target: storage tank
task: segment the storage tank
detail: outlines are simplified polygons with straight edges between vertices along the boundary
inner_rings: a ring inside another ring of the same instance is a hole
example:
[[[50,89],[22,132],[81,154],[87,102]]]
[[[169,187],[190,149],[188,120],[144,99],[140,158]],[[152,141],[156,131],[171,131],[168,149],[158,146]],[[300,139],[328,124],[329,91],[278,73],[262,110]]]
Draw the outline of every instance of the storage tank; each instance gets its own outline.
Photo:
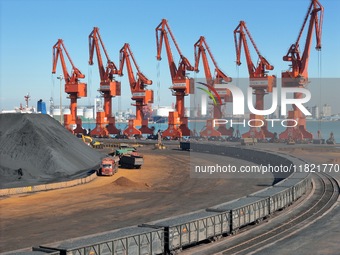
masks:
[[[41,100],[43,99],[40,99],[37,103],[37,111],[43,114],[47,114],[46,107],[46,103]]]

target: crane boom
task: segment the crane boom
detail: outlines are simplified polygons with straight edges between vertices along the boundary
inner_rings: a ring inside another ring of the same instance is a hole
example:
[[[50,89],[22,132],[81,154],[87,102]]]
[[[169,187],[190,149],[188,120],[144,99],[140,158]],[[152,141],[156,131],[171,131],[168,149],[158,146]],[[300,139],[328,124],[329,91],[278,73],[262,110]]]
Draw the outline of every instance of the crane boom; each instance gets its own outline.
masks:
[[[309,6],[301,28],[298,35],[297,39],[295,43],[291,45],[287,53],[283,58],[284,61],[288,61],[292,63],[291,72],[288,74],[286,71],[286,76],[290,76],[291,78],[302,77],[305,85],[308,79],[308,66],[309,62],[310,50],[312,42],[313,31],[315,27],[316,43],[316,50],[321,50],[321,42],[322,28],[324,8],[323,7],[318,0],[311,0],[311,4]],[[309,17],[309,24],[304,49],[301,55],[300,48],[300,40],[307,23]],[[300,78],[300,83],[302,81]]]
[[[234,37],[236,52],[236,63],[239,67],[241,64],[240,58],[241,60],[242,44],[244,49],[248,69],[249,77],[254,78],[267,77],[266,71],[275,69],[262,55],[258,49],[244,21],[240,21],[239,25],[238,25],[234,31]],[[257,54],[259,59],[256,67],[252,60],[247,40],[247,35],[251,42]]]
[[[119,74],[119,70],[116,66],[113,61],[111,61],[104,44],[101,38],[98,27],[94,27],[93,31],[90,33],[89,38],[89,64],[91,65],[95,64],[93,63],[94,49],[96,49],[96,52],[98,65],[100,76],[101,81],[104,82],[108,82],[113,80],[113,75],[118,74]],[[103,50],[107,60],[106,68],[104,68],[103,62],[102,60],[100,46],[101,46]]]
[[[79,69],[75,67],[71,58],[67,51],[62,39],[58,39],[57,43],[53,46],[53,62],[52,73],[54,74],[56,73],[57,63],[60,56],[60,59],[63,72],[64,79],[69,83],[77,83],[79,79],[81,79],[85,78],[85,75],[81,73]],[[67,66],[64,58],[63,51],[64,51],[72,67],[72,75],[70,76],[67,70]]]
[[[202,60],[205,73],[205,76],[209,85],[219,84],[223,82],[228,83],[232,81],[232,78],[227,76],[218,66],[218,65],[206,41],[204,36],[201,36],[198,41],[194,44],[195,54],[195,71],[198,72],[198,68],[201,56],[202,56]],[[206,51],[207,51],[214,65],[215,69],[214,78],[212,77],[207,57]],[[226,95],[230,96],[230,91],[224,91],[223,94]]]
[[[156,27],[156,33],[157,55],[157,60],[162,60],[161,55],[163,43],[164,40],[167,54],[169,67],[172,80],[175,90],[177,84],[183,83],[183,81],[187,79],[186,75],[186,71],[194,71],[194,67],[190,63],[188,59],[183,55],[170,28],[166,19],[162,19],[161,23]],[[174,61],[173,56],[170,45],[170,42],[168,36],[168,32],[175,46],[180,57],[178,68]],[[189,91],[186,92],[189,93]]]
[[[130,88],[132,93],[137,92],[144,91],[146,85],[151,85],[152,81],[150,80],[141,72],[132,52],[129,44],[125,43],[123,47],[121,48],[120,53],[120,62],[119,75],[122,76],[123,74],[123,69],[125,61],[126,63],[126,67],[130,84]],[[137,71],[137,77],[138,77],[137,81],[136,81],[131,63],[131,59]]]

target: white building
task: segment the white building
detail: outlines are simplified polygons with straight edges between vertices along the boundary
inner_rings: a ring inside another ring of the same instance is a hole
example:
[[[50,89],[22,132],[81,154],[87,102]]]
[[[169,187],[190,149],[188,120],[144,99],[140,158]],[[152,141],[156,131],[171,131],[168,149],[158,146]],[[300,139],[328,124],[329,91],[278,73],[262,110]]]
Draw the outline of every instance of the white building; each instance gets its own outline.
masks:
[[[312,115],[313,119],[319,119],[320,117],[319,111],[319,107],[317,106],[313,106],[312,109]]]
[[[326,104],[324,104],[322,110],[322,117],[330,117],[332,114],[332,110],[330,105]]]
[[[173,111],[175,110],[171,107],[167,106],[161,106],[155,109],[153,109],[153,111],[152,115],[154,116],[167,117],[169,116],[169,112]]]

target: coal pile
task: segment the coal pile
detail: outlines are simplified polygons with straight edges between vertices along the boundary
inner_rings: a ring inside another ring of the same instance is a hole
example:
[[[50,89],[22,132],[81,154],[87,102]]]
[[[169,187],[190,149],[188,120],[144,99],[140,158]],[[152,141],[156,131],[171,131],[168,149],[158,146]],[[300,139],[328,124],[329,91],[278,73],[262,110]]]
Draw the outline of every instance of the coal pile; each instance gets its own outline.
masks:
[[[136,182],[129,179],[123,176],[121,177],[112,182],[113,185],[118,187],[133,188],[144,188],[149,187],[151,186],[146,183]]]
[[[99,164],[104,155],[88,146],[79,138],[78,138],[65,129],[60,123],[48,115],[38,114],[31,114],[10,113],[6,114],[0,114],[0,188],[5,188],[32,185],[72,179],[76,176],[96,168]]]

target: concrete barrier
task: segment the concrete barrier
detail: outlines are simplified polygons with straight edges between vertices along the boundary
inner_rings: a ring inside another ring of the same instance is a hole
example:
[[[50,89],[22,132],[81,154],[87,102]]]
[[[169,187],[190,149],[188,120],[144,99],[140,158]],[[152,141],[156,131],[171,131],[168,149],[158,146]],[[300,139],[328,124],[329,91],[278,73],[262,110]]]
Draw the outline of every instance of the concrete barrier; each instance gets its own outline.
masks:
[[[242,145],[255,145],[257,142],[257,138],[242,138],[241,141],[240,141]]]
[[[90,175],[86,177],[81,178],[68,181],[53,183],[36,185],[21,187],[2,189],[0,189],[0,197],[3,196],[7,196],[20,194],[37,192],[58,189],[75,186],[82,184],[88,183],[95,179],[97,176],[96,172],[95,172]]]

